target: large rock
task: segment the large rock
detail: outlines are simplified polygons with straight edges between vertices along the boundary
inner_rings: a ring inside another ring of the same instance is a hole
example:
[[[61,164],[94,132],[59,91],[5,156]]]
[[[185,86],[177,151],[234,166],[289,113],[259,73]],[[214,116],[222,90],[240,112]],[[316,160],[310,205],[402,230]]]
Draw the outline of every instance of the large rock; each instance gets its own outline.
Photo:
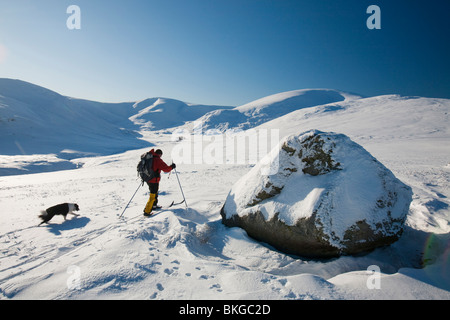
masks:
[[[284,252],[309,257],[331,257],[343,254],[354,254],[366,251],[395,242],[401,234],[412,197],[412,189],[400,181],[384,166],[359,145],[344,135],[313,130],[302,134],[287,137],[270,153],[235,184],[232,188],[221,211],[222,222],[229,227],[242,227],[253,238],[267,243]]]

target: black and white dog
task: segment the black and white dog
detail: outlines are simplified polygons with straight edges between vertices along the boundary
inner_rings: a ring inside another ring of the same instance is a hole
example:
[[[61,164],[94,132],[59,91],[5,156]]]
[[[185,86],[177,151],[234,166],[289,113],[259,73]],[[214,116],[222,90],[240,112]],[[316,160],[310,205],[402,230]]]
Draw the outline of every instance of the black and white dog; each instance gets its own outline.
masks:
[[[62,203],[64,204],[59,204],[41,211],[41,215],[38,216],[43,220],[39,225],[44,224],[42,223],[47,223],[56,215],[63,215],[65,221],[67,215],[70,214],[77,216],[80,216],[72,211],[79,211],[79,207],[77,204],[73,203]]]

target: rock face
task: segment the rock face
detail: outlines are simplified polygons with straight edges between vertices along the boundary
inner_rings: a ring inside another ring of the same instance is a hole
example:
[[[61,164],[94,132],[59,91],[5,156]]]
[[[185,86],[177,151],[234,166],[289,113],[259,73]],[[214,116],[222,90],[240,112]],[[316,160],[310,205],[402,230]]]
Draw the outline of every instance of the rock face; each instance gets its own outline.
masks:
[[[356,254],[396,242],[403,230],[403,226],[412,198],[411,188],[405,185],[363,148],[342,134],[328,133],[313,130],[302,134],[287,137],[270,153],[235,184],[232,188],[221,211],[222,222],[229,227],[240,227],[246,230],[249,236],[267,243],[284,252],[309,257],[332,257],[344,254]]]

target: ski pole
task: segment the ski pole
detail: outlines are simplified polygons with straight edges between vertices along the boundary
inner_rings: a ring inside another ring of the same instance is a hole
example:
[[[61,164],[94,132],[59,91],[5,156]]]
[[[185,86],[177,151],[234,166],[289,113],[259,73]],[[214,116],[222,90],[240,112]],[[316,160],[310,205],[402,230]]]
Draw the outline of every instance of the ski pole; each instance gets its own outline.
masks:
[[[173,171],[170,171],[169,174],[168,178],[169,180],[172,172]],[[171,161],[173,165],[173,160],[171,160]]]
[[[128,207],[134,197],[138,191],[139,189],[143,184],[144,183],[139,183],[139,185],[137,189],[136,190],[128,203],[119,217],[119,219],[120,219]]]
[[[187,209],[188,207],[184,194],[180,181],[178,175],[176,168],[174,168],[175,173],[177,178],[180,189],[184,200],[184,202],[186,206]]]

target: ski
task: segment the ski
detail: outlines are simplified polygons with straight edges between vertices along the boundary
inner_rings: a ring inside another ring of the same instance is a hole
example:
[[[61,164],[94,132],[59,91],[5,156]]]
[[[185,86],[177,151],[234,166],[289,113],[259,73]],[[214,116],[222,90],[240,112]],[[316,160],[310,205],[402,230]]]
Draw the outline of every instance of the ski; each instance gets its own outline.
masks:
[[[173,200],[172,202],[169,206],[165,207],[161,207],[155,208],[153,209],[151,214],[149,215],[144,215],[143,214],[144,218],[149,218],[155,215],[165,211],[172,207],[172,206],[181,204],[185,202],[185,200],[183,200],[180,202],[175,203]]]
[[[181,204],[185,202],[185,200],[183,200],[180,202],[174,203],[174,200],[172,203],[169,207],[173,207],[172,206]]]
[[[174,201],[172,201],[172,203],[166,208],[169,208],[173,206],[174,205]]]

